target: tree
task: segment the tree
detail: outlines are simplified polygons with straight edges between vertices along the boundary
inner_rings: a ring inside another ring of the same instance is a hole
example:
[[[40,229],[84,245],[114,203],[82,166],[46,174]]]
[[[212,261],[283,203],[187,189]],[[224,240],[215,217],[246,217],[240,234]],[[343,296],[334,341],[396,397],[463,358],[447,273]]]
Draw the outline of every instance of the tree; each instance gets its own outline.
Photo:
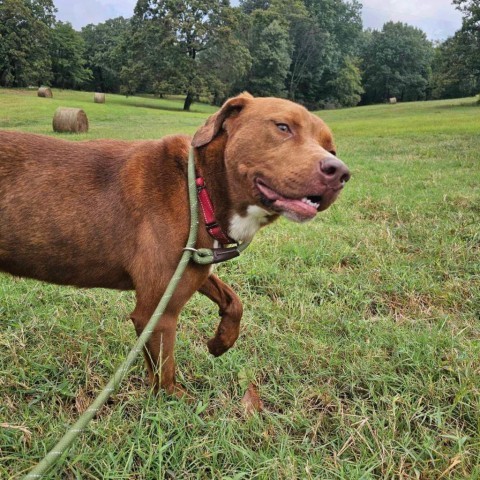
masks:
[[[91,78],[91,71],[85,67],[86,62],[85,57],[85,44],[81,34],[75,31],[70,23],[57,22],[52,31],[52,38],[50,51],[51,55],[53,79],[53,84],[61,88],[79,88]]]
[[[256,77],[260,74],[263,83],[262,90],[263,94],[283,95],[300,102],[311,108],[318,108],[327,103],[333,102],[340,105],[347,99],[348,95],[342,95],[342,99],[338,98],[336,81],[341,72],[344,86],[347,77],[352,81],[355,76],[356,84],[349,86],[358,93],[360,88],[357,75],[352,75],[358,62],[358,42],[362,32],[361,5],[355,0],[350,1],[338,0],[283,0],[240,0],[240,9],[251,18],[251,27],[244,30],[244,42],[248,47],[253,60],[252,68],[244,83],[247,89],[258,89]],[[274,21],[278,23],[277,35],[283,29],[282,40],[273,38],[262,41],[260,33]],[[290,58],[285,78],[279,80],[284,74],[284,63],[288,64]],[[279,59],[270,66],[268,62],[271,58]],[[278,88],[282,80],[286,86],[282,88]],[[354,96],[349,96],[348,103],[353,101]]]
[[[304,0],[306,6],[309,14],[317,23],[323,32],[327,32],[330,38],[330,49],[336,52],[340,59],[345,55],[357,56],[358,52],[358,42],[362,32],[362,26],[361,13],[362,5],[356,0],[347,1],[341,0]]]
[[[471,96],[478,92],[480,88],[479,73],[478,69],[472,68],[471,61],[472,49],[474,49],[471,34],[460,31],[435,48],[435,54],[432,66],[432,98],[455,98]]]
[[[117,17],[96,25],[90,24],[82,28],[81,34],[85,44],[85,57],[87,61],[86,65],[92,72],[92,76],[87,86],[95,91],[104,92],[119,92],[121,83],[120,74],[122,66],[127,63],[126,45],[130,40],[130,22],[122,17]]]
[[[354,58],[346,56],[343,61],[343,65],[339,69],[334,79],[331,80],[328,85],[335,93],[335,97],[332,103],[337,103],[341,106],[350,107],[355,106],[361,101],[361,96],[364,92],[362,85],[362,79],[360,70]]]
[[[55,8],[51,0],[2,0],[0,4],[0,86],[19,86],[48,84],[51,78],[51,62],[49,53],[50,39],[50,29],[54,21]]]
[[[462,56],[462,64],[469,73],[474,83],[474,87],[478,93],[480,89],[480,0],[453,0],[453,2],[464,15],[462,23],[462,29],[455,35],[457,44],[461,45],[459,49]]]
[[[220,106],[228,97],[232,96],[245,88],[244,81],[252,66],[252,56],[245,42],[244,33],[250,26],[249,18],[238,8],[225,8],[222,12],[222,21],[223,25],[218,31],[209,49],[199,54],[199,58],[202,70],[210,77],[209,88],[213,95],[213,103]]]
[[[145,42],[144,37],[155,32],[157,41],[149,44],[149,48],[157,53],[157,58],[152,63],[161,63],[163,69],[151,68],[154,73],[153,86],[157,93],[161,93],[167,89],[181,92],[185,94],[184,110],[189,110],[193,101],[203,94],[209,93],[209,75],[202,68],[197,56],[201,52],[211,48],[215,42],[215,37],[222,24],[222,10],[228,6],[228,0],[186,0],[182,1],[172,0],[138,0],[135,10],[135,22],[139,45]],[[150,64],[146,59],[141,59],[149,68]],[[153,28],[149,29],[150,24]]]
[[[122,61],[119,77],[120,81],[120,91],[128,96],[140,91],[160,94],[164,93],[161,86],[163,81],[172,80],[175,70],[170,73],[171,65],[175,65],[175,56],[183,56],[174,46],[175,39],[160,18],[144,18],[140,15],[134,15],[130,22],[129,26],[118,47]],[[167,85],[170,94],[178,94],[182,93],[180,84],[174,85]]]
[[[463,29],[467,30],[469,29],[478,31],[480,24],[480,0],[453,0],[453,4],[457,6],[457,9],[461,11],[464,15],[463,22]]]
[[[336,88],[336,83],[341,70],[345,69],[341,75],[345,75],[348,69],[347,64],[352,67],[358,63],[359,47],[362,34],[361,5],[355,0],[351,1],[335,0],[305,0],[308,16],[314,21],[317,34],[317,45],[315,45],[315,55],[313,55],[302,80],[299,84],[297,96],[308,106],[315,108],[320,107],[326,103],[334,103],[342,106],[346,97],[339,98]],[[358,90],[358,86],[352,88]]]
[[[31,10],[34,16],[48,27],[50,28],[54,25],[56,21],[55,14],[57,10],[54,4],[53,0],[27,0],[27,4]]]
[[[249,15],[255,11],[256,10],[267,10],[269,9],[271,5],[271,1],[269,0],[240,0],[240,4],[242,9],[245,14]]]
[[[325,46],[329,43],[329,36],[327,32],[322,31],[316,20],[308,15],[299,15],[291,18],[290,29],[290,34],[293,48],[292,59],[287,80],[288,94],[289,98],[293,100],[300,99],[308,102],[315,103],[315,95],[312,81],[315,77],[319,82],[326,66],[327,55]]]
[[[252,65],[245,82],[245,89],[255,95],[262,96],[277,96],[282,97],[286,96],[286,81],[291,61],[291,47],[288,32],[276,17],[277,16],[261,10],[256,10],[251,16],[252,20],[249,38],[249,50],[252,57]]]
[[[366,103],[382,102],[391,97],[397,97],[402,101],[415,100],[421,100],[426,98],[431,70],[431,63],[434,51],[431,42],[427,40],[425,33],[419,29],[402,23],[387,22],[383,27],[382,31],[373,31],[369,42],[366,46],[363,56],[364,83],[365,94],[362,100]]]

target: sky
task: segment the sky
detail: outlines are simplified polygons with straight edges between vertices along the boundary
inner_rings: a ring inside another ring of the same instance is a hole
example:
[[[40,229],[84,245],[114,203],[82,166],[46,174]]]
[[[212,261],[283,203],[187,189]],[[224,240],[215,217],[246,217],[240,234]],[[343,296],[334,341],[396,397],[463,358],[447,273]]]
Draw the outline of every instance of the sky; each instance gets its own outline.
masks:
[[[380,29],[386,21],[402,22],[407,23],[423,30],[431,40],[444,40],[455,33],[461,27],[461,15],[454,7],[450,0],[359,0],[363,5],[363,13],[362,13],[364,28]],[[57,19],[70,22],[77,30],[90,23],[96,24],[117,16],[131,17],[137,0],[84,0],[80,1],[64,0],[55,0],[54,2],[58,10]],[[237,1],[232,1],[231,4],[237,4]]]

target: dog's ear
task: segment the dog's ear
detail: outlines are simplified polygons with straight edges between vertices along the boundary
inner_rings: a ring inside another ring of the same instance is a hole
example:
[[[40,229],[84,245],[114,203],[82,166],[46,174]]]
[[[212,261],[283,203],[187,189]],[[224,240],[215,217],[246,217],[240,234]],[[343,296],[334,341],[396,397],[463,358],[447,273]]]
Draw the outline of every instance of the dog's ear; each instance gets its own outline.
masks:
[[[241,94],[226,101],[218,112],[208,118],[206,122],[195,134],[191,143],[193,147],[201,147],[211,142],[219,133],[226,119],[237,115],[253,97],[253,96],[246,92]]]

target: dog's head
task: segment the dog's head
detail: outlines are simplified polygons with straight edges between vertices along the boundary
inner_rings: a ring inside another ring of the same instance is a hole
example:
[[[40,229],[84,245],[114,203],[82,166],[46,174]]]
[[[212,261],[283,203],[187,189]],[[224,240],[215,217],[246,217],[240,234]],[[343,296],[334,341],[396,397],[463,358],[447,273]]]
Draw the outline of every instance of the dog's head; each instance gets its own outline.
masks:
[[[279,214],[298,222],[310,220],[319,212],[329,207],[335,200],[350,177],[349,169],[336,156],[336,151],[331,131],[321,119],[307,111],[304,107],[287,100],[275,98],[256,98],[244,93],[225,102],[221,109],[207,120],[206,124],[198,130],[192,141],[192,145],[197,148],[207,146],[220,135],[227,136],[223,154],[226,167],[227,182],[234,187],[231,193],[237,205],[243,205],[245,211],[250,206],[260,207],[271,215]]]

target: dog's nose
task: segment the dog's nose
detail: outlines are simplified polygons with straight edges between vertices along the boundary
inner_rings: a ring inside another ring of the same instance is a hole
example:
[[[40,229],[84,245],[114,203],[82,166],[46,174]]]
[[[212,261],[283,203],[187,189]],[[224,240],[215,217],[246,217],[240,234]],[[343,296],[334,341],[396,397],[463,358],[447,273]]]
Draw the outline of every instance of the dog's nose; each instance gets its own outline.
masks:
[[[320,171],[322,175],[328,182],[331,185],[339,184],[340,188],[344,186],[346,182],[348,182],[350,178],[350,172],[348,168],[341,160],[334,156],[330,156],[325,158],[320,161]]]

